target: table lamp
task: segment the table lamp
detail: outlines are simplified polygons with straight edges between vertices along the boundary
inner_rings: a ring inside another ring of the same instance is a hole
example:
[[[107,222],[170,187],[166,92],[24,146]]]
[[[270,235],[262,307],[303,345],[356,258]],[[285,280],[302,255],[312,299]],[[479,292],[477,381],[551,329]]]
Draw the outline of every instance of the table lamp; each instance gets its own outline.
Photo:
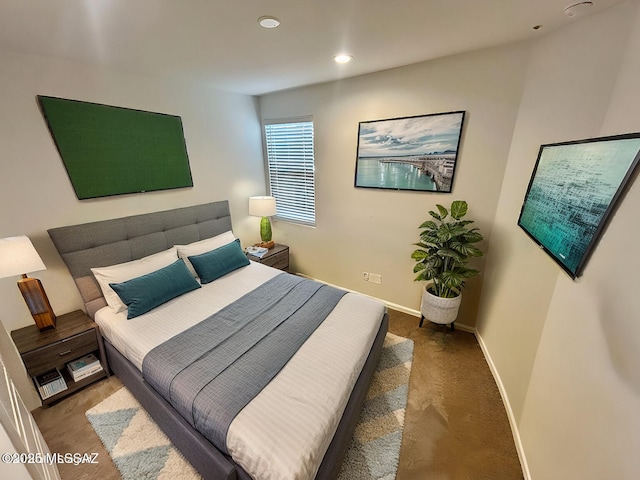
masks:
[[[41,331],[51,328],[55,328],[56,318],[40,280],[28,277],[25,272],[31,272],[45,270],[45,265],[27,236],[18,236],[0,239],[0,278],[22,275],[22,277],[17,283],[36,324]]]
[[[275,244],[272,240],[272,231],[270,221],[268,217],[276,214],[276,201],[275,197],[269,196],[255,196],[249,198],[249,215],[262,217],[260,225],[260,233],[262,242],[258,245],[267,248],[273,248]]]

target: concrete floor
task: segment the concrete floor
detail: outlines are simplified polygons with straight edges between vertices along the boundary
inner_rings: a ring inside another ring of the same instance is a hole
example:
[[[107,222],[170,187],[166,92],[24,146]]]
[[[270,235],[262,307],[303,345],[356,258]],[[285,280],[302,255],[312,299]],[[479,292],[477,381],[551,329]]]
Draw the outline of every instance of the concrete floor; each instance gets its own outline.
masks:
[[[493,378],[475,337],[469,333],[457,330],[452,332],[447,328],[426,322],[424,328],[418,328],[418,318],[390,310],[390,332],[415,340],[414,357],[397,480],[519,480],[523,476],[504,406]],[[70,453],[99,452],[97,465],[58,465],[62,479],[119,479],[119,474],[97,436],[86,419],[85,412],[121,387],[120,381],[114,376],[86,388],[48,408],[38,408],[33,414],[52,452]]]

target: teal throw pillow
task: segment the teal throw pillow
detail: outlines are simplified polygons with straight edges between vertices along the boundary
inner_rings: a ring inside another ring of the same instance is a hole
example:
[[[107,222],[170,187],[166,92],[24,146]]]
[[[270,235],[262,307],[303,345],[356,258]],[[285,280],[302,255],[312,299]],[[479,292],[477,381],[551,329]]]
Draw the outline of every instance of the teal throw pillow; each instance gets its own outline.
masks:
[[[238,238],[235,241],[211,251],[198,255],[188,257],[200,279],[201,283],[206,284],[239,268],[249,265],[250,262],[240,247],[240,242]]]
[[[143,314],[166,302],[183,294],[201,287],[189,271],[181,258],[165,267],[151,273],[120,283],[113,283],[109,284],[128,308],[127,318],[131,319]]]

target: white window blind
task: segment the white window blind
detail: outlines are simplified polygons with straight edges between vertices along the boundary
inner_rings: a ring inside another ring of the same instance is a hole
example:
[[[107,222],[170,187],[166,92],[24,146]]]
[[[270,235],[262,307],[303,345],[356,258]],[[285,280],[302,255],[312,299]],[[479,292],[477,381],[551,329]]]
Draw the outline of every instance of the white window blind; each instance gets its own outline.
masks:
[[[310,225],[315,225],[315,182],[313,121],[285,122],[265,122],[265,139],[267,154],[270,194],[276,198],[277,213],[275,217],[283,220]]]

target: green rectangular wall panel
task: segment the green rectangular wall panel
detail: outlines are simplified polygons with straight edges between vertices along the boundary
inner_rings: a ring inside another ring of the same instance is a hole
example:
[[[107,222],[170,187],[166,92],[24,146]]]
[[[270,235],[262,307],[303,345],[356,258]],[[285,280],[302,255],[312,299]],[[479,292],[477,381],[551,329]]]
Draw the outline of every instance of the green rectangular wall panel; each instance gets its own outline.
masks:
[[[179,188],[193,186],[181,119],[177,116],[44,96],[38,96],[40,107],[68,174],[78,199],[85,199],[116,195]]]

